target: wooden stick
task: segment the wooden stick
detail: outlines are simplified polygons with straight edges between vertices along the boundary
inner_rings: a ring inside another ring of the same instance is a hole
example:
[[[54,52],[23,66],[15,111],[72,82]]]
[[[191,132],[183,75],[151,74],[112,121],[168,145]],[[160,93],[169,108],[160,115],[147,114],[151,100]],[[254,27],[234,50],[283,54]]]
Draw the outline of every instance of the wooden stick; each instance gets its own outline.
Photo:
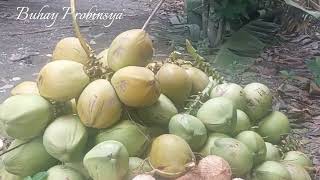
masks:
[[[161,0],[157,5],[156,7],[148,18],[144,25],[143,24],[142,30],[146,30],[145,29],[148,25],[155,14],[160,8],[162,4],[163,4],[165,0]]]

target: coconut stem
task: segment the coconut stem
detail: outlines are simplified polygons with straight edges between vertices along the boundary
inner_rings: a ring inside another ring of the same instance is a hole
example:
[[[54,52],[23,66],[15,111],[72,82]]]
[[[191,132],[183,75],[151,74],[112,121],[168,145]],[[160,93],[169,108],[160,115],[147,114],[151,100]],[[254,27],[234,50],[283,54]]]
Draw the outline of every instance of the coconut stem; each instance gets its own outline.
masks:
[[[80,31],[80,29],[76,19],[76,9],[75,11],[76,4],[75,0],[70,0],[71,8],[72,22],[75,34],[76,34],[76,36],[79,40],[82,47],[85,51],[87,55],[89,58],[93,58],[95,56],[93,51],[91,47],[89,45],[85,40],[82,35]]]
[[[143,24],[142,30],[145,30],[148,25],[155,14],[160,8],[162,4],[163,4],[165,0],[161,0],[157,5],[151,14],[148,18],[144,25]]]
[[[188,104],[187,105],[185,109],[186,109],[186,111],[185,113],[192,115],[196,115],[196,113],[198,110],[198,108],[203,104],[201,103],[207,101],[207,100],[210,95],[211,90],[219,83],[210,76],[209,78],[209,82],[206,88],[199,94],[198,94],[194,100],[190,100],[192,101]]]

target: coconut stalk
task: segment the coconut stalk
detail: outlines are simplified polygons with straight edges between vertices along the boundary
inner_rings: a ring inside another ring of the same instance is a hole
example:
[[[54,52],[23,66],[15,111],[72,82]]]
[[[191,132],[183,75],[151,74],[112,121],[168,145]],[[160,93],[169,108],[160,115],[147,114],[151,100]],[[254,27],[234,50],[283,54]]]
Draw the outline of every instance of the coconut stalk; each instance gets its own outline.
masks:
[[[80,29],[76,19],[76,4],[75,0],[70,0],[71,7],[72,23],[76,37],[78,38],[82,47],[85,51],[88,56],[91,60],[96,60],[96,57],[94,51],[86,41],[83,37],[80,31]]]
[[[218,83],[215,79],[214,81],[211,75],[209,78],[209,82],[207,86],[200,94],[194,96],[196,97],[188,103],[190,104],[187,104],[186,109],[185,107],[186,113],[191,115],[196,116],[198,109],[202,106],[203,102],[207,101],[209,99],[211,90],[217,85],[218,85]]]
[[[71,9],[72,21],[73,29],[76,36],[78,38],[81,45],[84,50],[89,58],[89,62],[85,68],[86,74],[90,77],[91,81],[101,78],[106,78],[109,80],[112,75],[114,72],[108,67],[103,67],[102,63],[99,62],[97,57],[94,51],[81,34],[79,26],[76,19],[76,1],[74,0],[70,0]]]

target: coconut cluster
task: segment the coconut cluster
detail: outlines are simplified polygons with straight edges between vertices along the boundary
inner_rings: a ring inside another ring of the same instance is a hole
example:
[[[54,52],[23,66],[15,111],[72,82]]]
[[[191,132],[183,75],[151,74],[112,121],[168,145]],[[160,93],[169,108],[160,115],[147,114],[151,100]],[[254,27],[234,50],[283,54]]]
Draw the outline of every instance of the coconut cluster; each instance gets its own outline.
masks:
[[[12,95],[0,105],[1,128],[6,135],[15,139],[1,161],[0,179],[20,179],[45,174],[48,180],[85,180],[89,179],[98,180],[161,179],[195,180],[230,180],[234,178],[265,180],[284,179],[293,180],[297,177],[302,180],[310,178],[305,168],[312,166],[310,159],[302,152],[292,151],[282,156],[277,146],[285,135],[290,132],[289,119],[281,112],[272,110],[272,93],[268,87],[260,83],[251,83],[243,87],[234,83],[224,83],[213,86],[212,79],[205,71],[181,60],[171,60],[160,62],[152,62],[153,50],[152,42],[147,32],[141,29],[133,29],[122,33],[116,37],[110,45],[95,58],[86,52],[79,39],[72,37],[65,38],[58,42],[54,50],[52,60],[41,69],[35,82],[24,82],[16,86],[12,91]],[[191,106],[193,111],[187,111],[191,101],[200,106]]]

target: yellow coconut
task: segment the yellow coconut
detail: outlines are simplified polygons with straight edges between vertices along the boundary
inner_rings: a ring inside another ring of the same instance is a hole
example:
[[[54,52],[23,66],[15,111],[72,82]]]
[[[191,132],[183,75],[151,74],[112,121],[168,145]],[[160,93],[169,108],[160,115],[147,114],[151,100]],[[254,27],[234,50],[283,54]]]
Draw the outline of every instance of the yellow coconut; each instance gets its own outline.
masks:
[[[139,29],[133,29],[124,32],[117,36],[113,41],[110,46],[107,59],[108,59],[108,63],[111,69],[115,71],[127,66],[145,66],[150,63],[153,55],[153,48],[152,41],[146,31]]]
[[[84,49],[82,47],[78,38],[74,37],[68,37],[59,41],[56,46],[53,52],[52,59],[53,60],[69,60],[77,62],[82,64],[86,64],[89,60],[89,58],[86,53]]]
[[[109,81],[101,79],[92,82],[84,89],[80,96],[78,100],[77,107],[77,111],[80,118],[84,125],[88,127],[98,128],[100,129],[109,127],[119,121],[121,114],[122,110],[121,103],[118,98],[116,93]]]
[[[47,64],[42,68],[39,74],[37,83],[39,91],[41,96],[57,101],[66,101],[70,100],[79,96],[82,91],[89,82],[90,80],[89,78],[83,69],[84,66],[81,64],[73,61],[65,60],[60,60],[58,61],[54,61]]]
[[[108,61],[107,61],[109,49],[106,49],[104,50],[97,55],[97,58],[100,63],[102,63],[102,66],[107,67],[108,65]]]
[[[39,91],[37,85],[37,83],[32,81],[25,81],[21,83],[14,87],[11,91],[11,95],[15,95],[30,94],[39,95]]]
[[[209,77],[204,72],[197,68],[190,66],[184,66],[184,67],[189,75],[191,79],[192,83],[192,94],[196,94],[204,90],[208,84],[209,82]]]
[[[149,106],[155,103],[158,99],[160,95],[160,88],[159,83],[155,77],[152,71],[148,69],[143,67],[133,66],[128,66],[117,71],[112,77],[111,82],[117,93],[120,99],[125,105],[133,107],[142,107]]]
[[[176,135],[170,134],[165,134],[158,137],[154,140],[152,144],[151,149],[149,156],[149,162],[153,169],[155,169],[156,173],[163,177],[171,178],[175,178],[180,176],[187,172],[187,171],[195,166],[195,158],[193,153],[190,147],[185,140]]]
[[[186,70],[181,67],[178,66],[178,65],[166,63],[161,68],[158,72],[157,75],[158,80],[159,80],[162,93],[168,97],[170,99],[176,104],[178,108],[182,108],[184,104],[184,102],[189,96],[191,92],[192,88],[192,81],[188,74]]]

